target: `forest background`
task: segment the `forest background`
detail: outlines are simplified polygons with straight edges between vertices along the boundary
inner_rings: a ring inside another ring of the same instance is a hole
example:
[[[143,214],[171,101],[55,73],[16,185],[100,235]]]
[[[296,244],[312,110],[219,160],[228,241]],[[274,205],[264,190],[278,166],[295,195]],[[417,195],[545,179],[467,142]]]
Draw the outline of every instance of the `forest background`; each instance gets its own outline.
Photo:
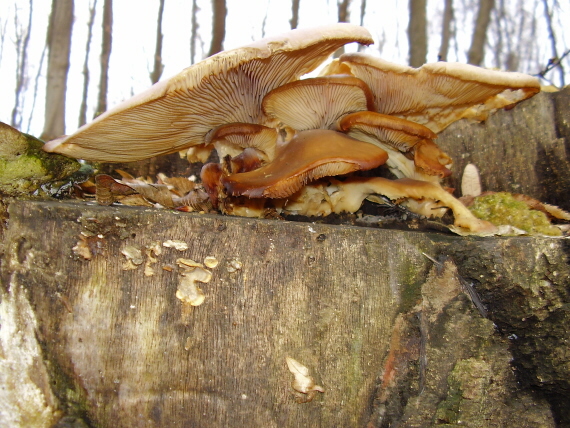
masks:
[[[424,63],[441,60],[456,61],[539,76],[545,86],[563,87],[570,78],[570,1],[563,0],[247,0],[79,0],[0,0],[0,121],[47,140],[72,131],[108,108],[216,52],[238,47],[259,39],[294,29],[347,21],[367,27],[376,42],[369,47],[346,46],[347,51],[360,49],[390,61],[417,67]]]

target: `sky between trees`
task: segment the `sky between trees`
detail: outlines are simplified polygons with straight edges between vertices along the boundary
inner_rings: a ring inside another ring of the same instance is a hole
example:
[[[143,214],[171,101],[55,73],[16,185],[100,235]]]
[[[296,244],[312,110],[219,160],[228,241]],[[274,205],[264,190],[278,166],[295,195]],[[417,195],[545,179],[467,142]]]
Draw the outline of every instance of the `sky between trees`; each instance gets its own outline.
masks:
[[[569,80],[570,60],[570,30],[562,24],[570,22],[570,2],[553,0],[298,0],[298,21],[294,22],[296,0],[139,0],[135,3],[123,0],[75,0],[72,16],[70,58],[65,99],[65,132],[72,132],[80,125],[80,116],[89,122],[100,107],[102,95],[108,108],[149,87],[157,77],[167,78],[218,49],[231,49],[261,38],[290,30],[294,25],[303,28],[343,21],[366,26],[376,41],[366,52],[400,64],[416,64],[438,61],[438,57],[453,61],[468,62],[472,53],[475,30],[482,6],[490,7],[488,24],[483,26],[482,66],[535,74],[545,72],[560,57],[561,65],[545,73],[543,84],[560,86]],[[74,0],[56,0],[51,4],[45,0],[0,0],[0,94],[0,119],[36,136],[52,130],[45,110],[48,60],[49,54],[46,41],[52,7],[59,1],[68,7]],[[111,45],[106,90],[101,91],[103,20],[105,6],[112,7]],[[218,10],[218,25],[225,25],[222,34],[213,25],[213,9]],[[220,35],[217,43],[212,44],[212,33]],[[156,62],[157,41],[161,42],[161,50]],[[451,5],[453,14],[444,13]]]

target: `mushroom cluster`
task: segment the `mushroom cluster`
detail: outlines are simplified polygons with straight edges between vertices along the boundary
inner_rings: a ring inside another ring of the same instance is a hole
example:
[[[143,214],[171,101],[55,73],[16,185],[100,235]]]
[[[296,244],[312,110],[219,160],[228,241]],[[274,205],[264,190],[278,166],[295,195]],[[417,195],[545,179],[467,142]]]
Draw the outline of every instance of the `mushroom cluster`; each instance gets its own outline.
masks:
[[[188,160],[205,162],[213,149],[218,153],[219,162],[205,164],[201,173],[203,186],[215,208],[226,214],[262,217],[268,208],[283,213],[314,215],[357,211],[365,198],[380,195],[404,204],[413,211],[431,216],[441,215],[450,208],[454,216],[454,227],[464,232],[493,233],[494,226],[473,216],[469,210],[440,185],[440,180],[450,174],[451,159],[434,142],[438,132],[462,117],[483,121],[492,110],[513,105],[537,93],[540,89],[538,79],[518,73],[493,71],[462,64],[445,63],[427,64],[418,69],[399,66],[362,53],[347,53],[330,63],[318,77],[300,78],[320,66],[335,50],[348,43],[372,44],[372,37],[365,28],[348,24],[337,24],[318,28],[297,30],[212,56],[113,108],[72,134],[47,143],[44,150],[87,160],[107,162],[129,162],[187,149]],[[374,169],[385,163],[398,179],[358,176],[356,172]]]

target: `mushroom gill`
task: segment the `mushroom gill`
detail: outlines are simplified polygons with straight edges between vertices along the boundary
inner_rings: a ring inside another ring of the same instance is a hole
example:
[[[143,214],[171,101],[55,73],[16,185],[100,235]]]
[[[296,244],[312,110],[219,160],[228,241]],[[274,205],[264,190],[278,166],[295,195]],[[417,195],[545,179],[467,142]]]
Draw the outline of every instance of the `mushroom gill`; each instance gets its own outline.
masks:
[[[328,26],[295,30],[276,37],[266,38],[246,46],[214,55],[184,70],[176,76],[160,82],[143,92],[107,111],[71,135],[48,142],[43,148],[49,152],[55,152],[82,159],[107,162],[129,162],[174,152],[203,143],[207,133],[217,126],[234,122],[261,123],[261,99],[271,90],[292,81],[313,70],[338,48],[350,42],[356,42],[367,45],[373,42],[370,33],[364,28],[349,24],[335,24]]]
[[[262,110],[268,118],[268,123],[277,126],[286,126],[298,131],[313,129],[333,129],[335,123],[340,117],[349,113],[371,109],[374,105],[372,92],[363,81],[355,77],[343,75],[330,76],[304,79],[288,83],[273,90],[266,95],[262,102]]]
[[[327,130],[309,130],[299,132],[287,143],[280,146],[273,161],[255,170],[243,173],[231,174],[222,178],[222,182],[228,194],[233,196],[242,195],[252,198],[284,198],[296,192],[309,182],[324,177],[347,174],[355,171],[372,169],[384,163],[387,159],[387,154],[383,149],[368,143],[357,140],[335,131]]]
[[[404,118],[424,125],[437,133],[455,121],[464,118],[483,120],[494,110],[513,105],[540,92],[539,79],[521,73],[497,71],[466,64],[442,62],[426,64],[417,69],[392,63],[363,53],[346,53],[322,70],[321,75],[348,73],[363,80],[371,89],[375,98],[375,111]]]

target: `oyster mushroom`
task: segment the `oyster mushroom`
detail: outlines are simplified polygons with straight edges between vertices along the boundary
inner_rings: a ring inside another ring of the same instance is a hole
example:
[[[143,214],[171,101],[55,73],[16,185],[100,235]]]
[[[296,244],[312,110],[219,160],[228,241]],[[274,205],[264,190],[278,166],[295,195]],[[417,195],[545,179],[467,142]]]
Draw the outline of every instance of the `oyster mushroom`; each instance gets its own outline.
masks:
[[[205,137],[205,144],[208,145],[212,144],[216,149],[219,159],[223,159],[227,155],[234,157],[239,155],[243,150],[248,148],[255,149],[261,156],[267,160],[273,159],[276,144],[278,137],[276,129],[257,124],[245,123],[232,123],[221,125],[211,130]]]
[[[400,178],[405,177],[435,182],[439,182],[439,179],[450,175],[451,171],[446,167],[452,163],[451,158],[443,152],[439,148],[433,141],[438,136],[428,128],[420,124],[396,117],[368,111],[364,111],[346,115],[340,119],[337,126],[339,130],[354,138],[380,146],[390,154],[387,164],[395,175]]]
[[[372,93],[366,84],[360,79],[350,76],[326,76],[295,81],[276,88],[267,94],[262,101],[262,108],[269,121],[278,126],[284,125],[298,131],[313,129],[333,129],[336,122],[340,117],[349,113],[371,109],[374,107]]]
[[[253,198],[284,198],[300,190],[305,184],[319,178],[347,174],[355,171],[371,169],[383,164],[386,160],[388,155],[383,149],[368,143],[357,140],[332,130],[309,130],[299,132],[287,143],[279,147],[275,159],[271,162],[255,170],[242,173],[233,174],[220,178],[228,194],[234,196],[238,195]]]
[[[313,70],[337,49],[347,43],[356,42],[368,45],[373,41],[368,31],[361,27],[348,24],[335,24],[328,26],[297,30],[275,37],[266,38],[244,47],[219,53],[184,70],[172,78],[159,82],[143,92],[107,111],[71,135],[48,142],[43,148],[47,151],[88,160],[108,162],[129,162],[178,151],[186,148],[203,144],[206,134],[215,127],[231,123],[261,123],[261,99],[271,90],[292,81]]]
[[[356,212],[360,207],[365,199],[375,195],[382,195],[407,207],[412,211],[430,217],[439,217],[449,208],[454,214],[454,224],[451,230],[465,234],[473,233],[480,234],[493,234],[498,230],[493,224],[475,217],[467,207],[438,185],[424,181],[405,178],[394,180],[378,177],[350,177],[343,181],[332,179],[317,182],[305,187],[299,192],[285,200],[276,201],[275,205],[281,210],[291,214],[308,215],[327,215],[331,213]]]
[[[521,73],[490,70],[468,64],[441,62],[425,64],[418,69],[392,63],[363,53],[346,53],[326,67],[321,73],[322,75],[341,74],[350,74],[361,79],[370,87],[375,99],[375,111],[404,118],[424,125],[437,134],[455,121],[464,118],[472,119],[480,121],[486,119],[489,113],[497,109],[510,106],[532,96],[540,91],[540,84],[537,78]]]

